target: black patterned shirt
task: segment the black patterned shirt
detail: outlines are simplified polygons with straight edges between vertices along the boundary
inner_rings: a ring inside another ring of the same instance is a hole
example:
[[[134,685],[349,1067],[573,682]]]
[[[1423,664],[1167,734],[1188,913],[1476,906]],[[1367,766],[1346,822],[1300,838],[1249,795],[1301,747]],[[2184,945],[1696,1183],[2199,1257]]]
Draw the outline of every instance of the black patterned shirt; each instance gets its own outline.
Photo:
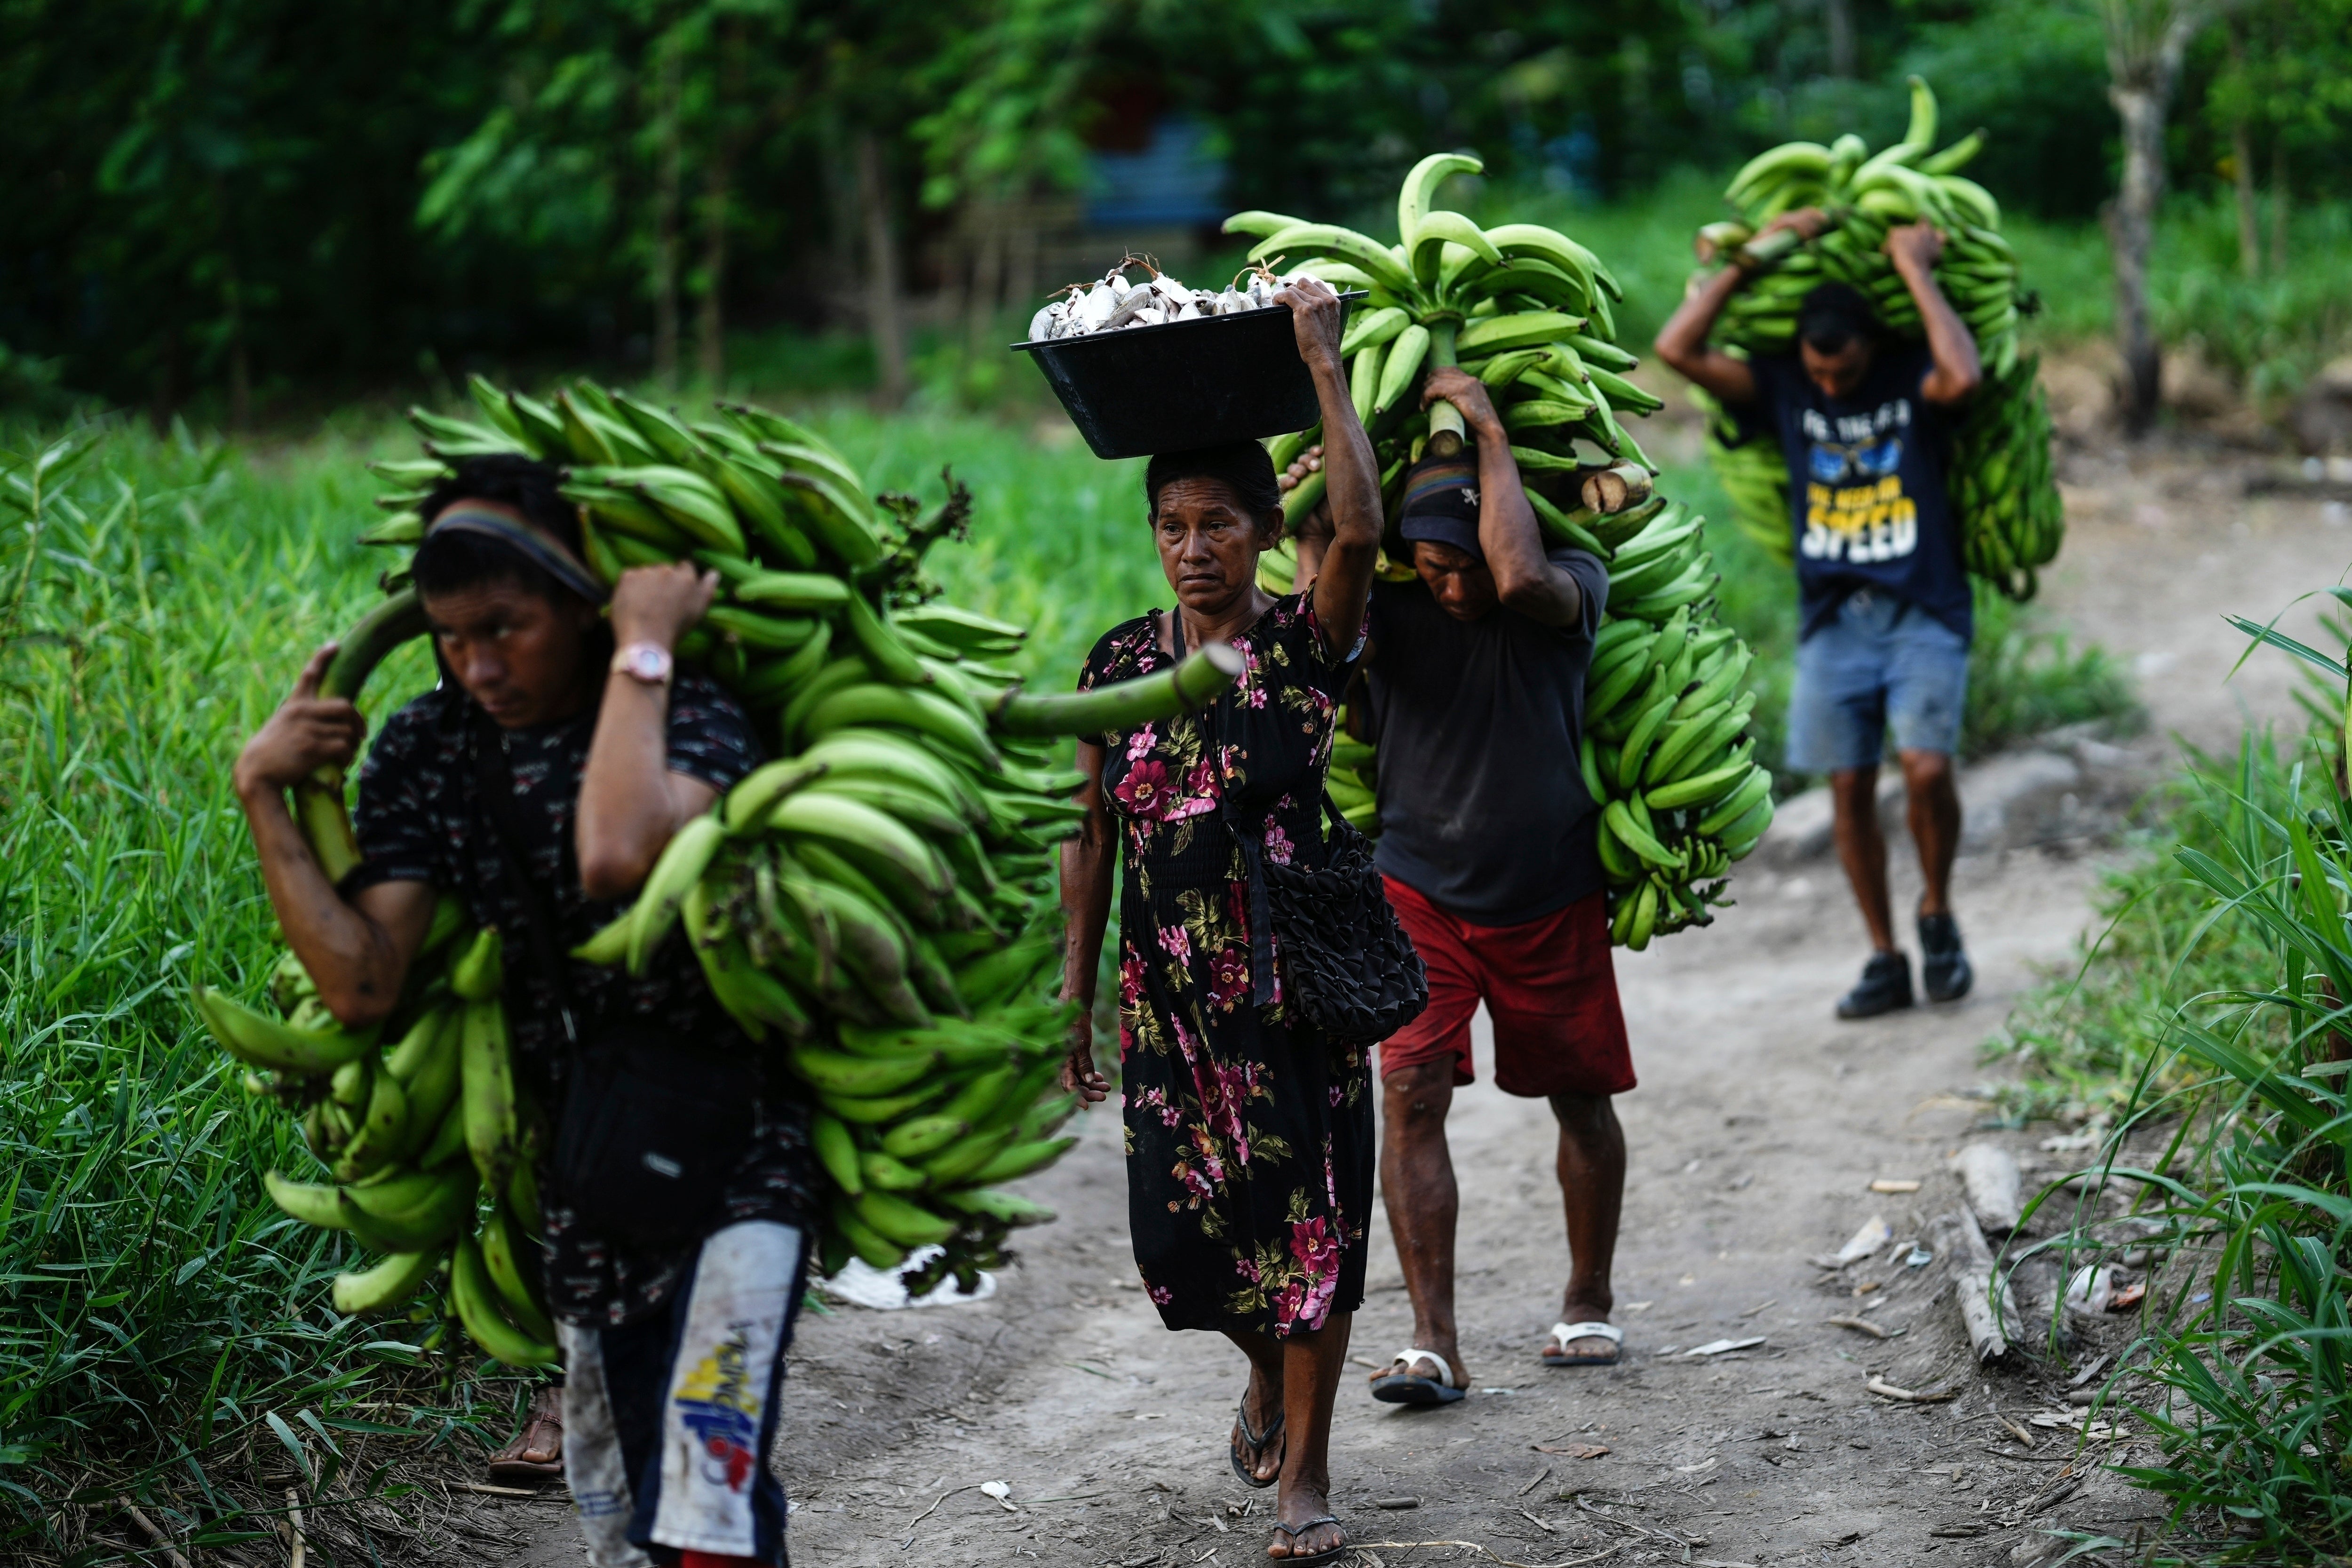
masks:
[[[474,921],[498,925],[504,942],[507,1011],[519,1081],[542,1100],[552,1124],[558,1118],[575,1049],[565,1039],[554,988],[537,964],[526,903],[508,884],[495,826],[481,805],[474,746],[499,747],[498,771],[513,782],[514,810],[527,841],[509,847],[557,921],[555,952],[566,953],[619,914],[627,902],[589,900],[581,886],[573,853],[575,808],[597,716],[593,708],[563,723],[502,731],[446,679],[393,715],[372,744],[362,770],[355,825],[364,861],[344,881],[346,894],[383,881],[422,881],[463,899]],[[699,1237],[663,1253],[634,1253],[586,1232],[548,1178],[541,1157],[550,1304],[558,1315],[580,1323],[620,1324],[667,1306]],[[598,1018],[633,1017],[701,1046],[759,1052],[717,1003],[681,933],[674,931],[637,979],[618,968],[569,961],[567,977],[576,1020],[584,1037]],[[758,1106],[751,1142],[727,1190],[718,1226],[759,1218],[802,1226],[814,1210],[805,1105],[779,1071]],[[673,689],[667,720],[667,767],[724,791],[759,761],[746,715],[709,679],[681,670]]]

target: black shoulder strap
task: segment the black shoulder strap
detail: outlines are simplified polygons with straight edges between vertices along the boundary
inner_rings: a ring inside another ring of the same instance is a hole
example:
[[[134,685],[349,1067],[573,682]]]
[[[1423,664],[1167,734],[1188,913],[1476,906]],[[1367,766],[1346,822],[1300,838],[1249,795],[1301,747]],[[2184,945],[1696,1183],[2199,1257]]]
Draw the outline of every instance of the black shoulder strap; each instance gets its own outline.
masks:
[[[1210,738],[1215,761],[1220,817],[1242,852],[1249,872],[1249,918],[1254,1006],[1267,1006],[1276,1000],[1272,925],[1262,847],[1256,836],[1248,831],[1230,799],[1224,771],[1227,693],[1222,693],[1208,710],[1215,724]],[[1175,635],[1181,657],[1182,633],[1180,613]]]
[[[576,1046],[580,1039],[567,961],[559,947],[557,916],[546,895],[522,868],[516,857],[525,838],[517,817],[511,775],[498,761],[503,754],[503,740],[488,732],[489,726],[478,721],[469,724],[468,745],[474,755],[478,790],[483,809],[493,827],[492,846],[509,889],[524,908],[534,964],[555,997],[566,1039]]]

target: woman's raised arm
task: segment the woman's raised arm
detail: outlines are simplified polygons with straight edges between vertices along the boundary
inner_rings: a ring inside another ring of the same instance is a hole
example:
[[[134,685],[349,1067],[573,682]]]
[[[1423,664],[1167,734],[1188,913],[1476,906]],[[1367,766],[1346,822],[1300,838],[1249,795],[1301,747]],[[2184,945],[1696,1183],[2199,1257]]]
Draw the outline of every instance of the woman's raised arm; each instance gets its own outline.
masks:
[[[1314,579],[1314,612],[1335,654],[1352,647],[1364,619],[1383,524],[1377,463],[1370,439],[1355,412],[1339,349],[1346,309],[1328,285],[1312,279],[1299,279],[1276,297],[1291,307],[1299,353],[1313,375],[1322,416],[1326,493],[1332,529]]]

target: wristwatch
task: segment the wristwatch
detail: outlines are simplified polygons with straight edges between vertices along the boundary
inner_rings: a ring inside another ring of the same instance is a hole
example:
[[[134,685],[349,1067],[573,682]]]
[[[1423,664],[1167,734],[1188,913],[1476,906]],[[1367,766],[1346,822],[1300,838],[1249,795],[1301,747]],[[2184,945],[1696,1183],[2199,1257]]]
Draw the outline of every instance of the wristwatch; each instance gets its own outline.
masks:
[[[616,651],[611,665],[612,671],[628,676],[649,686],[665,687],[670,682],[674,670],[674,659],[670,650],[652,642],[637,641],[622,647]]]

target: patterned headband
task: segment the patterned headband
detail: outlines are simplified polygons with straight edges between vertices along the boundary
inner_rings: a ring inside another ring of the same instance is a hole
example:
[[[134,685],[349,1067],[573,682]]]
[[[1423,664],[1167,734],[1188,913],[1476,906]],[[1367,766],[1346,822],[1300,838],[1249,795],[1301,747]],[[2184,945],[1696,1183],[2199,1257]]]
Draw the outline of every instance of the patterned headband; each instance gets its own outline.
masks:
[[[542,569],[565,587],[593,605],[604,605],[610,595],[583,562],[559,541],[541,529],[507,514],[461,503],[442,510],[428,526],[427,537],[445,531],[468,532],[499,541]]]
[[[1457,492],[1476,484],[1477,469],[1475,459],[1465,455],[1448,458],[1424,459],[1408,477],[1406,496],[1400,516],[1409,516],[1426,511],[1460,512],[1475,518],[1475,508],[1459,500]]]

